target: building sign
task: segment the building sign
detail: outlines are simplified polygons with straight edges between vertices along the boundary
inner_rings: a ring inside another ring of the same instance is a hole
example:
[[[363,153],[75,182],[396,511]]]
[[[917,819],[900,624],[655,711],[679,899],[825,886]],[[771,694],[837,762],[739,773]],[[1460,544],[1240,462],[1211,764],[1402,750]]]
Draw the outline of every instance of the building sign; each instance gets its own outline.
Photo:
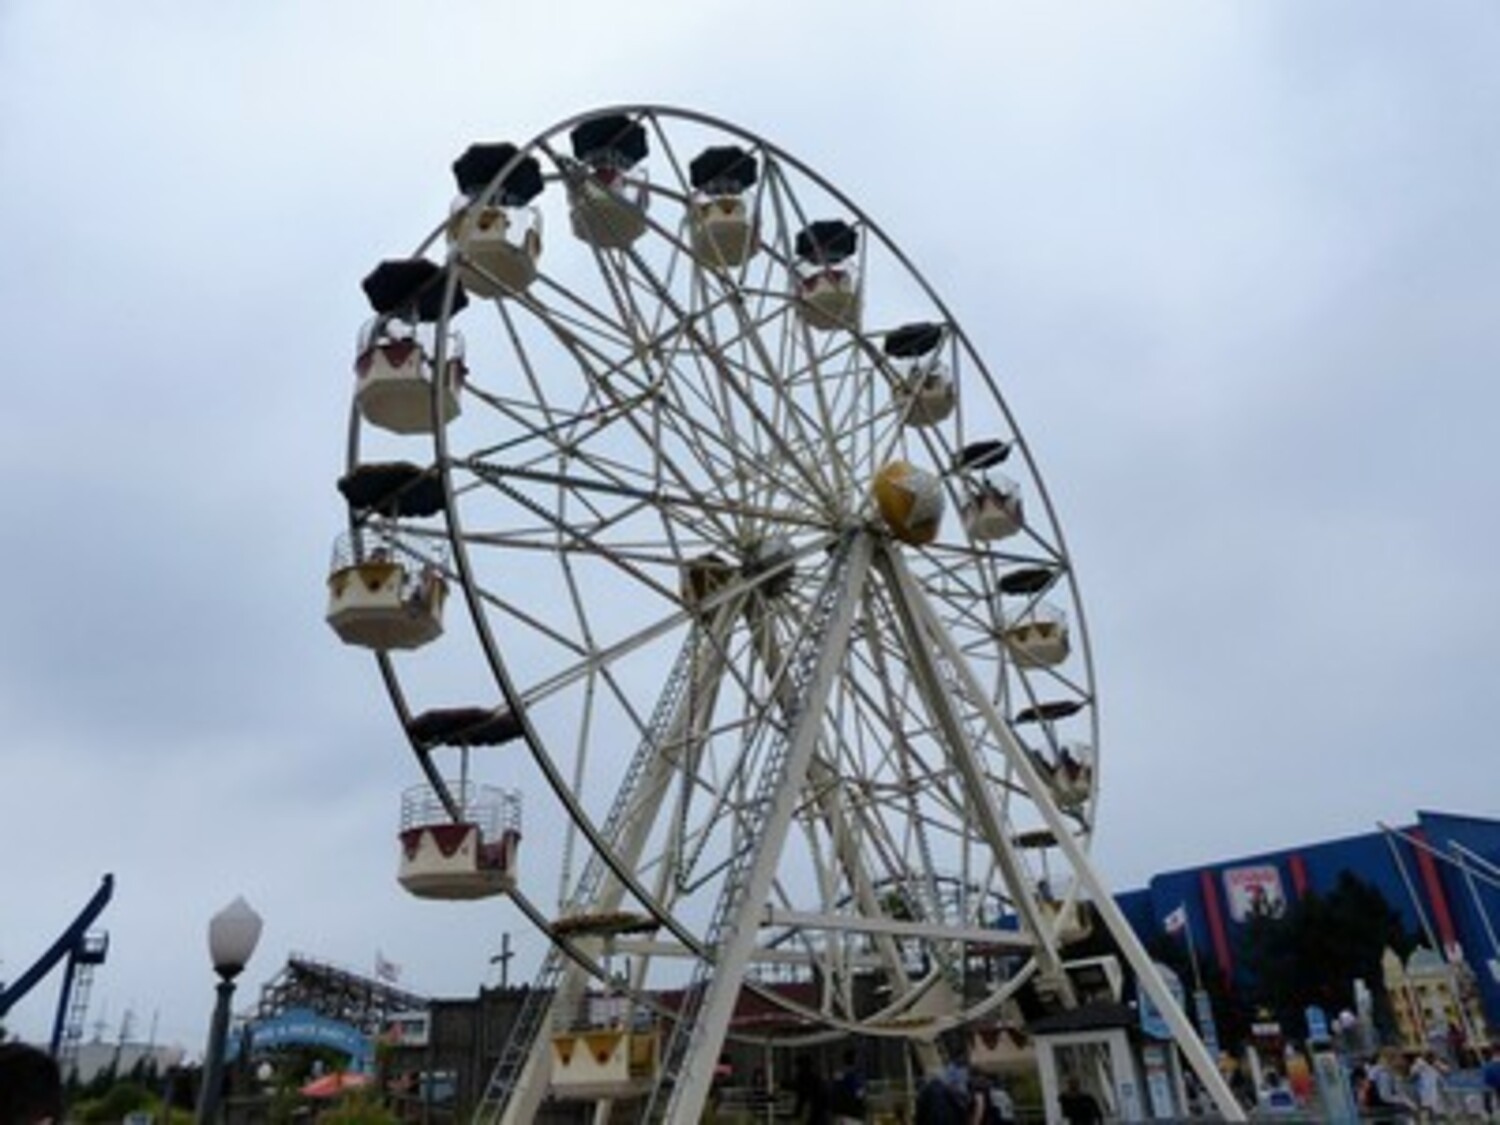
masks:
[[[1273,865],[1266,864],[1225,869],[1223,877],[1230,916],[1235,923],[1244,923],[1251,915],[1260,914],[1275,918],[1285,913],[1286,902],[1279,870]]]
[[[286,1010],[276,1017],[251,1023],[248,1027],[251,1050],[258,1051],[295,1044],[333,1048],[349,1056],[348,1070],[370,1071],[373,1060],[373,1045],[370,1039],[353,1026],[327,1018],[311,1010],[298,1008]],[[230,1056],[231,1062],[238,1047],[238,1035],[231,1042]]]
[[[427,1011],[396,1012],[387,1017],[386,1028],[383,1038],[389,1044],[407,1047],[424,1047],[428,1045],[430,1034],[430,1019]]]
[[[1144,989],[1140,989],[1137,997],[1140,1025],[1145,1035],[1158,1040],[1171,1040],[1173,1035],[1165,1017]],[[1180,978],[1170,967],[1158,962],[1152,962],[1167,989],[1180,1009],[1185,1009],[1185,992]]]

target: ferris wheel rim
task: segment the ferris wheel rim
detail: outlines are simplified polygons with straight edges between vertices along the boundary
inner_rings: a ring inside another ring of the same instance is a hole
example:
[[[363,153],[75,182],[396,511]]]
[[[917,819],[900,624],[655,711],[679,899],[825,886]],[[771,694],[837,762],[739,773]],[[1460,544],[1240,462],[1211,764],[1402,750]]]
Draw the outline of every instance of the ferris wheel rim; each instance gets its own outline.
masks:
[[[1059,573],[1071,590],[1071,608],[1077,616],[1082,676],[1092,729],[1097,732],[1097,707],[1092,660],[1075,571],[1042,477],[1003,396],[976,348],[928,281],[878,225],[834,185],[792,155],[751,132],[708,115],[667,106],[615,106],[582,112],[538,134],[518,151],[527,154],[573,126],[604,113],[624,113],[643,118],[681,118],[738,137],[815,181],[858,219],[862,228],[875,236],[917,284],[932,306],[942,313],[945,324],[985,382],[993,404],[998,407],[1017,442],[1046,515],[1051,539],[1067,564]],[[470,610],[470,617],[503,700],[523,726],[525,740],[572,819],[584,830],[594,853],[608,859],[614,849],[598,833],[599,827],[573,798],[569,780],[541,763],[552,761],[542,738],[529,721],[527,696],[511,675],[503,652],[490,627],[488,615],[476,595],[478,583],[468,556],[468,545],[453,484],[454,461],[444,426],[435,429],[435,447],[447,501],[445,516],[453,549],[453,563]],[[437,323],[439,356],[452,319],[456,276],[450,276],[442,313]],[[648,904],[656,901],[622,864],[610,868],[639,903]],[[391,658],[382,654],[381,665],[404,721],[410,718]],[[685,929],[673,933],[688,946],[695,936]],[[657,917],[666,928],[672,929],[670,910]],[[441,229],[419,247],[420,254],[439,237]],[[1086,831],[1092,831],[1093,806],[1091,802]],[[861,334],[862,347],[873,351],[873,344]],[[429,757],[419,754],[431,778]],[[355,441],[351,437],[351,463]]]

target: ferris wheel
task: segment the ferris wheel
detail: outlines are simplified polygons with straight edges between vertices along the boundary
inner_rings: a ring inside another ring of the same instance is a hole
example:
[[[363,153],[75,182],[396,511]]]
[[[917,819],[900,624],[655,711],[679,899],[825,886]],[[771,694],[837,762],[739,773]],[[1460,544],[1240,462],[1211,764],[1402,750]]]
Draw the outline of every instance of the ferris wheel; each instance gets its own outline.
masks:
[[[437,899],[509,894],[552,944],[483,1100],[482,1119],[528,1122],[548,1095],[631,1105],[642,1120],[697,1121],[725,1041],[740,1036],[796,1044],[850,1034],[911,1040],[931,1054],[943,1032],[996,1022],[1023,987],[1069,999],[1064,949],[1095,925],[1128,930],[1088,863],[1099,776],[1095,683],[1074,568],[1035,461],[992,374],[934,290],[872,219],[814,170],[760,137],[699,113],[626,106],[576,116],[522,144],[474,144],[452,164],[459,197],[409,255],[380,263],[363,282],[374,317],[360,334],[343,491],[351,516],[330,570],[328,620],[344,641],[371,649],[424,779],[403,797],[399,879],[412,893]]]

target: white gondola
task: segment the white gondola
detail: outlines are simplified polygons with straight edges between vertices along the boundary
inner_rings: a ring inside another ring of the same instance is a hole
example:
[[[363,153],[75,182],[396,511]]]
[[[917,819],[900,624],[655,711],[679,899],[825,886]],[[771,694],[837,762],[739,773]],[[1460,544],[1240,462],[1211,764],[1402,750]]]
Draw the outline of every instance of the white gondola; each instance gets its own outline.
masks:
[[[1019,487],[1015,482],[997,474],[991,474],[988,478],[971,483],[969,496],[963,505],[962,516],[965,529],[971,538],[990,541],[1002,539],[1015,534],[1024,526],[1024,512]]]
[[[581,122],[570,133],[570,141],[577,164],[568,178],[570,222],[574,234],[584,242],[602,249],[626,249],[646,231],[650,181],[644,169],[637,167],[648,153],[647,134],[640,122],[620,114],[607,114]]]
[[[1061,884],[1054,884],[1046,872],[1046,860],[1043,856],[1044,873],[1036,888],[1036,898],[1043,920],[1052,927],[1059,943],[1070,944],[1087,937],[1093,930],[1093,908],[1087,901],[1078,898],[1075,891],[1076,885],[1072,877],[1065,878]]]
[[[1080,745],[1065,745],[1059,749],[1058,761],[1052,775],[1052,786],[1060,806],[1066,809],[1077,808],[1088,802],[1093,792],[1094,778],[1092,751],[1088,747]]]
[[[810,224],[796,236],[794,269],[795,303],[803,322],[813,329],[826,331],[841,327],[857,329],[862,309],[862,293],[858,268],[854,259],[859,243],[856,229],[842,220],[821,220]]]
[[[551,1036],[551,1094],[561,1100],[623,1099],[648,1093],[657,1078],[660,1064],[660,1034],[656,1026],[640,1012],[633,1013],[633,1006],[628,997],[591,993],[583,996],[577,1018],[555,1029]]]
[[[492,787],[462,784],[450,788],[460,806],[460,816],[455,821],[430,785],[413,786],[403,794],[401,819],[399,881],[406,890],[420,898],[454,900],[476,899],[503,893],[515,887],[520,831],[520,797],[516,792]]]
[[[524,291],[536,279],[542,246],[540,211],[531,207],[504,207],[494,204],[476,203],[461,196],[455,203],[448,227],[449,243],[459,254],[461,280],[468,291],[478,296],[493,297]]]
[[[1066,615],[1060,608],[1040,602],[1002,629],[1002,638],[1006,647],[1017,664],[1024,667],[1047,667],[1056,666],[1066,660],[1070,652],[1070,638]]]
[[[1094,782],[1093,759],[1092,751],[1086,746],[1078,744],[1068,744],[1060,747],[1055,762],[1036,751],[1032,751],[1032,758],[1039,772],[1049,787],[1058,806],[1065,810],[1075,810],[1086,804],[1092,795]]]
[[[355,364],[357,405],[362,416],[372,425],[400,434],[432,433],[434,429],[433,408],[433,386],[436,364],[432,351],[403,323],[376,319],[362,330]],[[466,373],[462,336],[450,332],[443,365],[440,411],[445,422],[461,412],[460,393]]]
[[[861,310],[861,298],[857,276],[852,270],[844,267],[828,267],[797,274],[797,304],[802,319],[809,327],[822,331],[843,327],[857,328]]]
[[[451,166],[461,194],[452,206],[447,232],[450,248],[457,253],[460,279],[467,290],[482,297],[498,297],[523,291],[535,280],[541,249],[541,214],[530,202],[541,194],[544,185],[537,159],[521,155],[514,145],[506,143],[478,143],[470,146]]]
[[[737,195],[695,196],[690,202],[689,221],[691,241],[694,257],[701,265],[712,268],[731,268],[743,265],[752,255],[757,245],[757,234],[752,211],[746,200]]]
[[[757,250],[758,234],[755,210],[745,194],[758,178],[759,164],[755,155],[736,145],[708,147],[689,163],[689,176],[692,189],[688,204],[688,226],[693,255],[700,265],[712,269],[728,269],[743,265]]]
[[[905,424],[917,427],[935,426],[950,417],[956,406],[956,389],[943,358],[942,346],[946,335],[943,324],[919,322],[900,326],[887,333],[883,342],[883,351],[895,374],[894,403]]]
[[[357,536],[347,532],[336,541],[328,582],[327,621],[344,643],[380,651],[416,649],[437,639],[443,633],[442,614],[448,588],[437,561],[402,551],[398,540],[377,537],[379,533],[363,528]]]
[[[648,182],[643,173],[637,172],[628,177],[620,170],[603,166],[569,189],[571,230],[581,240],[601,249],[627,249],[647,230]]]
[[[926,370],[914,371],[903,380],[896,392],[896,406],[902,412],[907,426],[926,427],[938,425],[951,416],[956,406],[956,391],[952,379],[941,366],[934,364]]]
[[[1092,931],[1092,911],[1088,904],[1074,900],[1063,902],[1042,900],[1039,904],[1043,918],[1053,927],[1057,942],[1063,945],[1073,944],[1089,936]]]
[[[551,1091],[556,1098],[563,1100],[622,1098],[647,1093],[655,1081],[660,1061],[660,1037],[657,1031],[636,1031],[616,1027],[559,1032],[552,1035],[552,1058]]]

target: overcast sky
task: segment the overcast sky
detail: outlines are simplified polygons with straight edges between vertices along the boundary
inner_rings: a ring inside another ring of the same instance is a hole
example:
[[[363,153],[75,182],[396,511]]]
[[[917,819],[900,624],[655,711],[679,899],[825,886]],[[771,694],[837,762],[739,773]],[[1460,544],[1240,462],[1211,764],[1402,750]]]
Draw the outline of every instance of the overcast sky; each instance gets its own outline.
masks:
[[[526,138],[593,105],[651,103],[693,107],[762,134],[831,179],[877,221],[931,281],[995,372],[1043,470],[1075,560],[1094,644],[1104,729],[1096,862],[1118,890],[1170,869],[1408,821],[1418,808],[1497,815],[1488,708],[1500,679],[1496,440],[1500,407],[1500,8],[1488,1],[1206,3],[599,3],[95,3],[13,0],[0,6],[0,312],[7,368],[0,419],[0,553],[7,592],[0,650],[0,980],[24,973],[111,871],[118,893],[101,921],[113,940],[90,1010],[112,1039],[129,1010],[138,1036],[201,1050],[213,995],[204,931],[212,913],[242,893],[267,919],[241,1001],[297,950],[366,972],[380,949],[418,993],[472,995],[507,930],[519,953],[512,980],[529,979],[540,945],[504,900],[458,906],[412,900],[394,881],[398,792],[418,778],[368,655],[340,645],[322,620],[328,548],[344,517],[338,495],[362,277],[378,258],[409,252],[448,204],[450,160],[474,139]],[[10,1014],[12,1031],[45,1039],[58,996],[58,972]]]

